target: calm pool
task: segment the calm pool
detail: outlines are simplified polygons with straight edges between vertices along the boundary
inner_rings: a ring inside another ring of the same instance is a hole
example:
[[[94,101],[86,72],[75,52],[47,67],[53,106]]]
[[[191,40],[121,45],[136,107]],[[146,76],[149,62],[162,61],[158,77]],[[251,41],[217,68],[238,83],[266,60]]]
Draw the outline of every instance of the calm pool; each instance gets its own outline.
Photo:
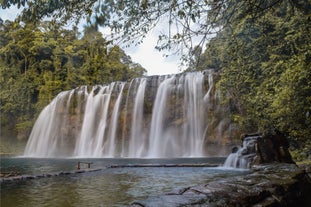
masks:
[[[209,163],[214,164],[223,162],[225,158],[191,158],[169,159],[117,159],[113,158],[109,159],[43,159],[21,158],[1,158],[1,172],[15,171],[21,174],[34,175],[62,171],[71,171],[76,169],[77,161],[88,161],[93,162],[92,168],[101,168],[102,170],[94,172],[79,174],[75,174],[21,181],[6,183],[1,183],[1,207],[12,207],[55,206],[59,207],[94,206],[127,206],[135,200],[143,199],[151,195],[156,195],[176,189],[199,184],[206,183],[212,180],[243,174],[248,172],[237,170],[230,170],[221,168],[201,167],[146,167],[132,168],[128,167],[122,168],[105,168],[106,166],[115,165],[138,164],[170,164]]]

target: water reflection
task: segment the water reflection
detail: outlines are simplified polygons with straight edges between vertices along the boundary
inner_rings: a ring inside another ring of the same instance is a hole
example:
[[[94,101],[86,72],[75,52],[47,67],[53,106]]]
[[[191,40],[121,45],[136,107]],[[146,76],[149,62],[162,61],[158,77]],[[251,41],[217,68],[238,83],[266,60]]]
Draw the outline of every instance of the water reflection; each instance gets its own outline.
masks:
[[[125,168],[105,169],[90,173],[70,175],[38,179],[1,184],[1,206],[5,207],[54,206],[64,207],[91,206],[126,206],[133,201],[145,198],[150,195],[155,195],[160,194],[166,191],[171,191],[175,189],[209,182],[214,179],[236,175],[243,173],[242,171],[228,171],[217,168],[197,167],[189,167],[167,168],[162,167],[154,168],[143,167],[145,168]],[[51,161],[36,159],[29,162],[26,166],[32,167],[36,166],[35,171],[43,170],[45,171],[54,170],[61,167],[65,164],[69,165],[74,164],[77,160],[65,160]],[[19,159],[14,160],[7,160],[11,164],[3,165],[5,161],[1,161],[1,170],[9,168],[8,166],[12,167],[14,162],[21,164]],[[103,161],[93,161],[96,166],[102,165]],[[126,162],[137,162],[139,161],[128,160]],[[20,166],[26,171],[25,165]],[[110,162],[116,162],[116,160],[110,160]],[[121,163],[126,161],[120,160]]]

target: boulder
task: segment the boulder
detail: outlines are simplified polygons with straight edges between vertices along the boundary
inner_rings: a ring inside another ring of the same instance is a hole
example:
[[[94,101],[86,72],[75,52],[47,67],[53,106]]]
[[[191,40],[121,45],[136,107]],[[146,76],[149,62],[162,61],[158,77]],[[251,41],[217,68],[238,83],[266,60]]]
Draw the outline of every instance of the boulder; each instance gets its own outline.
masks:
[[[268,134],[262,135],[258,133],[242,135],[241,139],[242,141],[242,147],[237,149],[237,147],[233,148],[231,153],[226,160],[224,165],[225,167],[244,168],[248,168],[252,165],[262,164],[275,162],[290,163],[294,163],[288,150],[289,146],[286,137],[279,132],[275,132],[274,134]]]
[[[254,159],[252,164],[258,164],[275,162],[294,163],[288,149],[289,148],[289,144],[285,136],[281,133],[277,131],[273,134],[269,133],[259,137],[257,140],[256,154],[255,159]]]

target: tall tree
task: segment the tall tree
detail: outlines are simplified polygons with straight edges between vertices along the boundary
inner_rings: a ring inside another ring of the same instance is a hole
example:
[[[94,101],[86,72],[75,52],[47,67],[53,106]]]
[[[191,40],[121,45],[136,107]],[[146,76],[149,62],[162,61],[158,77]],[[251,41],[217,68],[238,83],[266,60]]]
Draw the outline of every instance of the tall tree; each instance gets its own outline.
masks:
[[[209,42],[204,53],[200,58],[201,64],[197,69],[200,70],[204,68],[214,67],[222,69],[220,84],[227,99],[232,104],[232,117],[235,121],[239,122],[241,127],[246,131],[254,131],[258,130],[264,132],[280,131],[286,135],[293,144],[303,147],[306,146],[311,146],[310,112],[311,86],[310,82],[311,54],[311,36],[310,17],[301,9],[293,9],[288,2],[284,1],[279,7],[257,18],[255,22],[251,16],[247,16],[225,29]]]
[[[125,81],[129,79],[142,76],[146,72],[144,68],[140,67],[133,68],[133,63],[130,58],[117,46],[110,48],[107,47],[107,42],[98,31],[86,27],[82,37],[80,39],[76,29],[70,30],[65,29],[55,22],[41,22],[37,24],[6,21],[0,21],[0,42],[1,46],[0,51],[0,67],[1,129],[5,129],[5,131],[16,131],[19,133],[27,134],[33,123],[33,120],[40,111],[45,106],[61,91],[71,89],[81,85],[85,85],[106,84],[113,81]],[[126,56],[128,62],[123,62]]]

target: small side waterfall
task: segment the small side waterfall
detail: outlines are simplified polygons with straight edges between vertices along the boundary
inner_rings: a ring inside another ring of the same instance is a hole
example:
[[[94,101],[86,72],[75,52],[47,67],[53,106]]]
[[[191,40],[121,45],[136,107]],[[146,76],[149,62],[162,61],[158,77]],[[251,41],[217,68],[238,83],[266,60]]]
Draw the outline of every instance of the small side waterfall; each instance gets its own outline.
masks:
[[[235,168],[242,168],[246,169],[251,167],[251,165],[256,165],[272,163],[294,163],[294,162],[289,151],[289,144],[286,136],[281,132],[277,130],[263,134],[260,133],[246,134],[241,135],[242,143],[241,149],[236,147],[232,149],[232,153],[228,156],[224,164],[224,167]]]
[[[116,82],[103,86],[99,85],[91,87],[84,86],[60,93],[41,113],[34,126],[23,155],[30,157],[145,157],[151,158],[168,157],[196,157],[208,155],[209,149],[208,143],[213,143],[213,149],[221,139],[230,139],[235,129],[228,117],[224,117],[229,107],[220,107],[218,93],[214,83],[214,74],[212,70],[207,71],[163,76],[154,76],[134,79],[130,82]],[[218,131],[223,130],[221,137]]]
[[[233,168],[241,168],[246,169],[250,167],[251,166],[249,166],[256,154],[256,144],[259,137],[262,137],[259,135],[255,135],[253,136],[249,136],[245,138],[244,137],[243,143],[241,148],[234,148],[232,153],[228,156],[224,164],[224,167]]]

